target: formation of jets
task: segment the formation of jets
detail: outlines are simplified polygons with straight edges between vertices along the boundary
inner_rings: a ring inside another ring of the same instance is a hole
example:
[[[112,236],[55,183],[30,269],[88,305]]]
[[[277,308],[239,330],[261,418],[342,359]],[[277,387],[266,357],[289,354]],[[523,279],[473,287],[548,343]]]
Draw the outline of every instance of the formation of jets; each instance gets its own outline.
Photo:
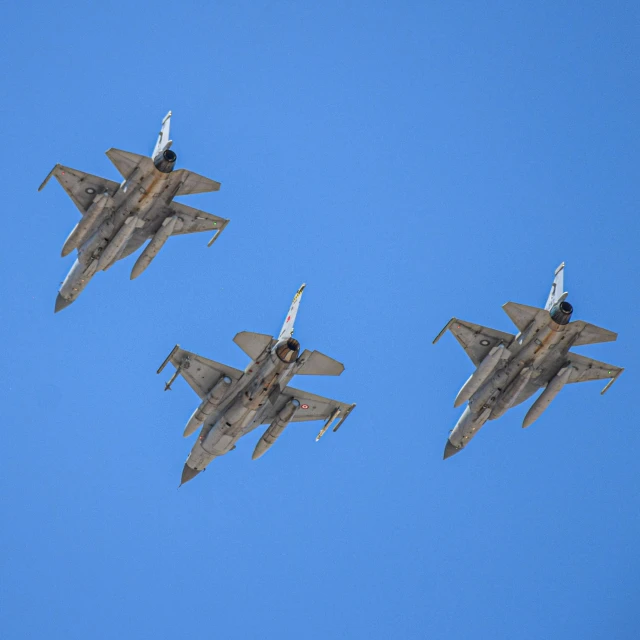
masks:
[[[315,440],[319,440],[332,424],[335,433],[356,406],[308,393],[287,385],[295,375],[341,375],[345,366],[318,351],[300,350],[300,344],[293,336],[294,325],[304,287],[303,283],[294,298],[278,337],[243,330],[233,340],[251,360],[243,372],[175,346],[158,370],[159,374],[169,362],[176,370],[164,390],[169,389],[178,375],[182,376],[202,400],[183,429],[186,437],[201,429],[182,471],[181,485],[195,477],[217,458],[236,448],[237,441],[261,425],[269,425],[257,443],[253,455],[254,460],[264,455],[291,422],[326,421]],[[40,186],[40,191],[53,175],[83,215],[63,245],[62,257],[76,251],[78,256],[59,290],[55,305],[55,313],[72,304],[97,272],[104,271],[148,242],[132,268],[131,279],[138,277],[150,264],[170,236],[212,230],[211,246],[230,221],[174,201],[175,196],[218,191],[221,184],[186,169],[175,169],[177,157],[171,147],[170,112],[165,116],[151,157],[111,148],[106,153],[124,179],[120,183],[56,164]],[[617,334],[579,320],[571,321],[573,306],[565,299],[563,262],[556,271],[550,294],[544,309],[511,302],[502,307],[520,332],[515,335],[452,318],[433,341],[437,342],[447,330],[451,332],[477,367],[455,398],[454,407],[468,404],[447,440],[444,453],[445,460],[462,450],[488,420],[495,420],[542,389],[523,420],[526,428],[539,418],[565,384],[608,378],[603,394],[624,370],[571,352],[571,347],[616,340]]]

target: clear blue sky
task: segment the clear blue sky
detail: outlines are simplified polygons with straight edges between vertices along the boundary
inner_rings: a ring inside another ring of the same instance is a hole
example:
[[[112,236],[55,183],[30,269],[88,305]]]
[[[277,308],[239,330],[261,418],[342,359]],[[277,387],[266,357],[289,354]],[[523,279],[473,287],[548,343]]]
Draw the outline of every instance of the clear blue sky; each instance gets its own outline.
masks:
[[[289,1],[178,4],[162,1],[129,3],[10,3],[3,6],[2,161],[3,218],[1,316],[5,345],[0,377],[4,409],[0,445],[1,517],[0,634],[3,638],[636,638],[640,624],[638,372],[639,18],[638,2],[441,3],[403,2],[301,3]],[[300,282],[308,282],[295,330],[304,347],[320,349],[347,365],[341,378],[296,380],[305,389],[359,404],[340,432],[313,442],[321,423],[292,426],[262,460],[251,462],[257,432],[180,491],[175,490],[191,443],[181,433],[199,399],[183,380],[168,394],[155,370],[175,344],[241,369],[247,359],[231,340],[239,330],[276,332]],[[104,151],[110,146],[150,154],[161,119],[171,108],[178,165],[222,181],[222,191],[181,200],[233,220],[212,250],[205,234],[171,240],[147,272],[130,283],[131,257],[94,279],[74,305],[54,316],[55,292],[74,260],[59,253],[79,214],[58,184],[35,191],[55,162],[117,180]],[[570,385],[530,430],[520,428],[528,403],[487,425],[463,453],[443,463],[445,439],[460,414],[451,404],[473,366],[451,335],[434,347],[430,342],[451,315],[512,332],[502,303],[544,304],[555,266],[567,262],[566,284],[576,317],[620,332],[618,343],[582,347],[580,353],[628,368],[608,394],[600,398],[601,383]]]

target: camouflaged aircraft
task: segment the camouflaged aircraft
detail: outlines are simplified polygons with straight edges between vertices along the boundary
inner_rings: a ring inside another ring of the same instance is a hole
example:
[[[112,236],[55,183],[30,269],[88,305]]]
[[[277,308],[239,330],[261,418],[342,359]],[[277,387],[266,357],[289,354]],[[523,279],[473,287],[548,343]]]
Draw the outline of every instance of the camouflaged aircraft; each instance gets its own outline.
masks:
[[[304,283],[295,295],[278,338],[273,338],[269,335],[244,331],[237,334],[233,341],[252,359],[244,371],[207,359],[176,346],[158,370],[160,374],[169,361],[177,370],[164,387],[169,390],[177,376],[181,375],[201,398],[201,403],[187,422],[183,435],[187,437],[201,427],[200,433],[183,468],[181,485],[192,479],[207,467],[214,458],[222,456],[236,448],[236,442],[262,424],[269,425],[255,447],[252,458],[258,459],[271,447],[290,423],[322,420],[326,421],[316,438],[316,442],[338,418],[334,432],[340,428],[355,406],[287,386],[294,375],[340,375],[344,369],[343,364],[317,351],[304,350],[300,355],[300,344],[293,336],[294,324],[303,290]]]
[[[73,303],[95,274],[108,269],[116,262],[135,252],[145,241],[150,240],[131,270],[131,279],[138,277],[150,264],[170,236],[215,230],[210,247],[230,221],[174,201],[174,197],[220,190],[220,183],[185,169],[174,170],[177,159],[169,136],[171,111],[164,119],[152,156],[148,157],[113,148],[105,152],[125,180],[119,183],[58,164],[51,171],[40,186],[39,191],[43,189],[51,177],[55,177],[83,215],[65,242],[62,251],[63,257],[77,249],[78,257],[60,288],[55,305],[55,313]]]
[[[551,291],[544,309],[511,302],[506,303],[502,308],[520,331],[517,335],[511,334],[452,318],[434,340],[434,345],[448,329],[453,334],[477,368],[463,386],[455,399],[454,408],[469,403],[447,440],[444,452],[445,460],[463,449],[487,421],[499,418],[510,408],[523,402],[541,389],[544,389],[526,414],[522,426],[527,427],[536,421],[566,384],[602,379],[611,379],[601,392],[605,393],[622,372],[622,368],[601,362],[570,352],[571,347],[617,340],[617,334],[580,320],[571,322],[573,307],[566,299],[568,294],[563,291],[564,262],[556,270]]]

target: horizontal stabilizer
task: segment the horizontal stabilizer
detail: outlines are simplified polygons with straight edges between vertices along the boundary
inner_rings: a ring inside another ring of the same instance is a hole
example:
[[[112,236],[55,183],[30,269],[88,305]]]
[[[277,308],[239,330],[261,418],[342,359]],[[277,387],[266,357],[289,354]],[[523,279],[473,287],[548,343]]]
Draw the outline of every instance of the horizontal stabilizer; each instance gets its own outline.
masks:
[[[573,342],[572,346],[576,346],[614,341],[617,339],[617,333],[596,326],[582,321],[576,321],[569,324],[579,331],[577,339]]]
[[[221,184],[216,181],[184,169],[172,172],[180,178],[181,185],[175,196],[212,192],[220,190]]]
[[[271,344],[273,340],[272,336],[265,334],[244,331],[237,333],[233,340],[236,344],[250,357],[252,361],[256,361],[259,357]]]
[[[538,313],[545,310],[535,307],[513,302],[507,302],[502,307],[512,321],[520,331],[524,331],[536,317]]]
[[[318,351],[311,351],[305,350],[301,357],[304,362],[300,368],[296,372],[297,375],[315,375],[338,376],[344,371],[344,365],[341,363],[325,355]]]
[[[105,153],[122,176],[126,179],[130,177],[135,168],[139,165],[147,163],[147,164],[152,165],[153,164],[151,159],[145,156],[113,148],[111,148]]]

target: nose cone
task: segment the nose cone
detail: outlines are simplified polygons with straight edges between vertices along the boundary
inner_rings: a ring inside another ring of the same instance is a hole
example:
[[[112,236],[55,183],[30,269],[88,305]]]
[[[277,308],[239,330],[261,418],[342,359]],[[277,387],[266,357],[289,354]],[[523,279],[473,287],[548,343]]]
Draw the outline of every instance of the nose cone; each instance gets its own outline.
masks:
[[[56,313],[63,309],[72,304],[73,300],[69,300],[64,298],[59,292],[55,304],[55,308],[54,313]]]
[[[443,458],[445,460],[450,457],[461,451],[463,449],[454,446],[448,438],[445,448]]]
[[[180,486],[191,480],[199,474],[201,470],[197,470],[190,467],[185,463],[182,474],[181,478],[181,482]]]

